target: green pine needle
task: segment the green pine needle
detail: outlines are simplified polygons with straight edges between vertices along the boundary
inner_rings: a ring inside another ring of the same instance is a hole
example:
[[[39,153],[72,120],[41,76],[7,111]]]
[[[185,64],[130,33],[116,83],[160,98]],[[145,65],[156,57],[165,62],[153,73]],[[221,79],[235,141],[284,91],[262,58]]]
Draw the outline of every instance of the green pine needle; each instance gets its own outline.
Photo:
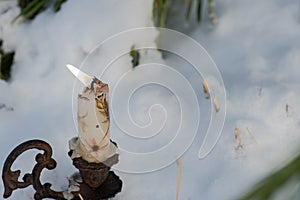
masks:
[[[200,23],[201,22],[202,8],[202,0],[198,0],[197,9],[197,22]]]
[[[131,63],[132,61],[132,67],[134,68],[138,66],[139,64],[140,56],[140,52],[139,54],[138,50],[135,50],[135,46],[133,45],[131,48],[130,55],[132,58]]]
[[[153,1],[152,16],[155,26],[160,27],[165,27],[166,20],[167,18],[168,4],[168,0],[155,0]]]
[[[187,6],[186,17],[186,21],[189,21],[192,7],[193,3],[193,0],[189,0],[187,4],[189,4]]]
[[[6,81],[10,81],[9,80],[11,76],[11,68],[13,63],[14,53],[13,52],[2,54],[0,52],[0,79],[2,79]]]
[[[23,15],[23,20],[20,22],[23,22],[25,20],[30,19],[32,18],[40,12],[47,2],[49,0],[40,0],[39,3],[36,4],[35,7],[30,10],[30,11]]]
[[[57,12],[61,9],[62,4],[66,2],[68,0],[57,0],[54,5],[54,11]]]
[[[21,23],[27,20],[31,20],[35,18],[35,17],[49,6],[53,4],[49,4],[53,1],[49,0],[34,0],[21,2],[21,0],[19,0],[19,6],[21,9],[21,10],[20,14],[15,17],[12,21],[12,23],[15,23],[21,16],[22,18],[19,22]],[[68,0],[56,0],[53,6],[55,12],[57,12],[61,9],[61,5],[67,1]],[[27,6],[26,4],[27,2]]]
[[[271,198],[275,193],[277,191],[294,178],[296,178],[299,183],[300,181],[300,153],[298,156],[289,163],[280,169],[263,180],[258,184],[247,194],[243,197],[238,200],[266,200]]]
[[[9,81],[9,80],[11,76],[11,70],[12,64],[13,64],[14,52],[5,53],[2,48],[2,43],[3,43],[1,39],[0,40],[0,79],[7,81]]]
[[[13,19],[12,22],[13,23],[22,16],[23,16],[27,13],[30,12],[31,8],[32,10],[40,0],[32,0],[26,7],[21,10],[20,14]]]

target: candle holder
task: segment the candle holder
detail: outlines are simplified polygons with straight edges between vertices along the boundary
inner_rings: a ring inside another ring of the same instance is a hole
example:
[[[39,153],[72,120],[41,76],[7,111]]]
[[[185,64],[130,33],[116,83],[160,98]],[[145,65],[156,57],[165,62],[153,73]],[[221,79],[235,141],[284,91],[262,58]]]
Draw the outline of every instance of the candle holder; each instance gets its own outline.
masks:
[[[79,174],[75,174],[70,183],[68,191],[55,191],[51,189],[52,184],[48,183],[42,184],[40,180],[41,173],[45,168],[51,170],[55,168],[57,164],[55,160],[52,157],[52,148],[47,142],[40,140],[29,140],[17,146],[8,156],[3,166],[2,177],[4,185],[4,191],[3,198],[9,198],[14,190],[25,188],[32,185],[35,191],[34,198],[36,200],[40,200],[46,198],[50,198],[60,200],[103,200],[114,197],[118,193],[121,191],[122,186],[122,182],[116,174],[112,171],[110,171],[111,166],[118,162],[118,154],[116,154],[107,159],[103,162],[97,163],[88,162],[81,158],[76,158],[72,159],[74,166],[79,170]],[[16,159],[25,152],[32,149],[42,150],[44,153],[38,153],[35,158],[36,163],[31,172],[24,175],[21,182],[19,179],[21,172],[20,170],[12,171],[11,168]],[[70,156],[72,154],[72,150],[69,153]]]
[[[104,200],[113,197],[122,190],[122,182],[116,174],[110,170],[111,166],[118,163],[118,153],[117,144],[110,140],[110,128],[109,107],[108,100],[109,86],[95,77],[90,76],[71,65],[67,65],[68,69],[85,85],[83,93],[78,95],[78,113],[77,111],[79,137],[73,138],[69,141],[69,155],[73,161],[73,165],[80,171],[76,173],[69,179],[69,187],[67,191],[62,191],[58,192],[51,189],[51,183],[42,184],[40,180],[41,171],[45,168],[50,170],[56,168],[56,162],[52,157],[52,149],[49,144],[41,140],[31,140],[23,143],[16,147],[8,156],[4,164],[2,177],[4,184],[4,198],[10,197],[13,191],[19,188],[25,188],[32,185],[35,190],[34,199],[38,200],[48,198],[63,200],[64,199],[71,200]],[[44,154],[38,153],[35,158],[36,162],[31,174],[25,174],[22,181],[18,180],[21,172],[20,170],[12,171],[11,168],[18,156],[30,149],[36,149],[44,151]]]

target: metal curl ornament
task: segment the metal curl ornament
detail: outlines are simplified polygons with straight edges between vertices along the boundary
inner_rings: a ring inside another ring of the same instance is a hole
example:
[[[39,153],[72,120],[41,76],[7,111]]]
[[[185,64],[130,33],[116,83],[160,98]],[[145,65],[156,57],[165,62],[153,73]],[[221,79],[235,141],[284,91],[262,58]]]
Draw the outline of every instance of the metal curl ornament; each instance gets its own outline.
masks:
[[[51,146],[47,143],[41,140],[31,140],[21,144],[14,149],[8,156],[4,164],[2,173],[2,177],[4,184],[4,193],[3,197],[6,198],[10,197],[13,191],[19,188],[25,188],[32,185],[35,190],[34,198],[37,199],[49,198],[58,199],[64,199],[62,192],[58,192],[51,190],[51,183],[45,183],[43,186],[40,181],[40,177],[41,173],[44,168],[51,170],[56,167],[56,162],[52,157],[51,159],[52,154],[52,150]],[[17,181],[20,176],[21,172],[20,170],[12,171],[11,168],[16,159],[23,153],[32,149],[44,150],[43,154],[40,153],[36,155],[35,159],[37,163],[35,165],[31,173],[31,174],[26,173],[23,177],[23,182]]]
[[[59,200],[70,200],[68,199],[77,200],[85,199],[94,200],[106,200],[113,197],[122,190],[122,182],[117,175],[110,171],[110,167],[118,162],[118,154],[111,157],[102,163],[91,163],[86,161],[81,158],[77,158],[73,159],[73,164],[79,171],[82,180],[79,184],[79,190],[71,192],[71,198],[66,197],[66,191],[55,191],[51,189],[52,184],[48,183],[42,184],[40,180],[41,173],[45,168],[51,170],[55,168],[57,164],[55,160],[52,157],[52,148],[47,142],[40,140],[29,140],[19,145],[14,149],[10,153],[5,161],[3,168],[2,175],[4,186],[4,191],[3,198],[9,198],[14,190],[25,188],[32,185],[35,191],[34,196],[34,200],[40,200],[48,198]],[[43,153],[38,153],[35,158],[36,162],[31,173],[28,173],[23,176],[22,181],[17,180],[20,178],[21,170],[12,171],[11,168],[13,164],[20,155],[27,151],[32,149],[36,149],[44,151]],[[70,150],[69,155],[73,152]]]

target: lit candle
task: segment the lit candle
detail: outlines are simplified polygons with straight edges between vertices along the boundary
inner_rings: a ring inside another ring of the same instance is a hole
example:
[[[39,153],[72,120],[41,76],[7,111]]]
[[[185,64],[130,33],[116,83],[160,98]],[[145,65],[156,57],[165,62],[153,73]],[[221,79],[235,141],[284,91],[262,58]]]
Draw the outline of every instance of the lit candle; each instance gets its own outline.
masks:
[[[109,95],[109,89],[108,85],[102,82],[98,79],[94,77],[88,75],[71,65],[67,65],[68,69],[85,85],[84,89],[82,93],[78,95],[78,113],[77,111],[78,131],[79,137],[74,138],[70,140],[69,145],[72,152],[71,158],[81,157],[85,160],[89,162],[95,162],[97,163],[102,162],[117,153],[117,148],[110,140],[110,127],[108,95]]]

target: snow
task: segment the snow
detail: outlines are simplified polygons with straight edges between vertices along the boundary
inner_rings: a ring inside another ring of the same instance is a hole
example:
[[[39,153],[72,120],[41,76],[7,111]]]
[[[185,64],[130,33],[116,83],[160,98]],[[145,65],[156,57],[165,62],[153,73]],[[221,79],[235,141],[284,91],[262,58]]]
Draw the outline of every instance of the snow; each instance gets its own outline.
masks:
[[[120,56],[103,75],[103,80],[111,84],[111,92],[123,73],[132,72],[127,81],[128,87],[132,87],[144,79],[157,78],[172,82],[172,88],[182,88],[180,84],[158,70],[143,65],[150,61],[173,67],[187,77],[199,101],[201,118],[199,131],[192,145],[181,158],[183,163],[180,193],[180,199],[233,199],[244,193],[254,184],[273,170],[281,166],[298,153],[299,149],[300,107],[299,81],[300,69],[300,18],[299,1],[291,0],[283,2],[278,0],[254,1],[216,0],[217,23],[213,26],[205,19],[200,27],[193,22],[188,26],[172,25],[174,29],[186,33],[205,47],[216,64],[222,76],[226,90],[226,119],[220,140],[210,154],[202,160],[197,157],[211,116],[211,105],[202,92],[202,81],[192,69],[190,64],[174,55],[166,54],[166,59],[162,60],[160,53],[154,50],[142,51],[141,60],[142,65],[131,71],[131,58],[127,55]],[[99,44],[111,36],[130,29],[152,26],[152,1],[143,0],[117,1],[92,0],[87,3],[82,1],[71,0],[63,4],[61,11],[55,14],[50,8],[31,22],[20,24],[9,23],[19,12],[15,1],[0,1],[0,36],[4,41],[4,49],[16,51],[11,83],[0,81],[0,102],[14,108],[13,112],[0,109],[1,132],[0,153],[1,169],[7,155],[17,145],[27,140],[38,138],[50,143],[54,151],[53,157],[59,163],[55,170],[43,172],[43,181],[51,182],[55,190],[66,190],[68,183],[66,179],[76,171],[68,155],[68,140],[77,135],[76,123],[73,119],[75,107],[72,102],[82,87],[64,66],[69,63],[79,66],[90,52]],[[117,122],[122,122],[126,125],[128,116],[120,111],[119,121],[112,121],[111,137],[124,149],[141,152],[153,151],[165,145],[174,136],[179,124],[181,111],[177,105],[182,102],[189,106],[189,96],[172,96],[172,90],[154,85],[147,85],[135,93],[130,101],[124,103],[121,98],[116,98],[115,105],[126,105],[134,122],[139,126],[151,128],[137,137],[149,137],[162,127],[162,120],[165,126],[158,139],[138,141],[119,130]],[[174,163],[159,170],[147,173],[134,174],[115,170],[124,182],[122,192],[114,199],[175,199],[176,191],[177,167]],[[96,50],[85,62],[83,69],[91,75],[99,75],[104,60],[114,58],[114,49],[105,48]],[[29,172],[33,165],[35,151],[24,154],[13,167]],[[145,38],[155,41],[158,33],[150,33],[123,41],[122,45],[129,50],[132,44],[139,46],[141,41]],[[239,127],[245,148],[242,152],[235,152],[234,128]],[[14,191],[10,199],[32,199],[33,189],[28,188],[23,190]],[[212,89],[220,87],[213,77],[206,77]],[[117,96],[126,97],[126,91],[120,91]],[[3,184],[0,182],[0,193],[3,193]],[[195,107],[189,107],[190,112],[195,111]],[[248,132],[247,127],[254,136],[254,140]],[[289,108],[286,114],[286,103]],[[127,128],[132,128],[130,123]]]

